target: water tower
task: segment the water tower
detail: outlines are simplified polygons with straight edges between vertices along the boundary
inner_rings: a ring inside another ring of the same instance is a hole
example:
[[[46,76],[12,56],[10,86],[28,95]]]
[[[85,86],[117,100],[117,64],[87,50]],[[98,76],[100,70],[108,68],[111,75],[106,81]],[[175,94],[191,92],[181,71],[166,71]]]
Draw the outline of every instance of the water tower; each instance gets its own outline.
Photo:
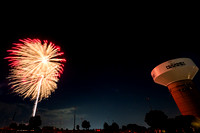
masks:
[[[195,86],[192,80],[198,71],[199,70],[198,68],[191,59],[187,58],[178,58],[176,59],[170,60],[163,63],[159,65],[152,70],[151,75],[155,83],[161,84],[162,85],[167,86],[179,109],[182,115],[192,115],[196,117],[200,118],[200,94],[196,87]]]

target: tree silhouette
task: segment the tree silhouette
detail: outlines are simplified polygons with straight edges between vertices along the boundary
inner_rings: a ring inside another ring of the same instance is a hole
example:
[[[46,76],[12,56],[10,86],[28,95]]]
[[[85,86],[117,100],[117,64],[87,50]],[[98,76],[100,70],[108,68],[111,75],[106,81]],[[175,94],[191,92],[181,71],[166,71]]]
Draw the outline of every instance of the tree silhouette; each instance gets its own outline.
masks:
[[[109,130],[109,126],[108,123],[105,122],[103,126],[104,128],[104,130]]]
[[[82,128],[86,128],[84,129],[89,130],[90,126],[90,122],[85,120],[82,122]]]
[[[34,116],[36,117],[31,117],[29,121],[29,127],[32,129],[39,129],[39,125],[40,127],[42,123],[41,120],[41,119],[39,115]]]
[[[138,132],[142,132],[146,130],[146,128],[142,126],[140,126],[136,124],[128,124],[127,127],[128,130]]]
[[[80,130],[80,126],[78,125],[76,125],[76,129],[79,130]]]
[[[29,128],[24,124],[22,122],[20,125],[19,123],[18,129],[21,130],[25,130]]]
[[[119,125],[115,122],[112,123],[112,125],[109,125],[105,122],[103,126],[104,126],[104,130],[106,131],[110,131],[108,132],[113,131],[118,131],[119,129]]]
[[[150,112],[146,114],[145,118],[145,122],[150,126],[153,128],[160,128],[160,129],[164,128],[166,124],[165,124],[167,120],[168,116],[166,115],[165,114],[165,113],[159,110],[151,110]]]
[[[127,126],[123,125],[122,126],[122,131],[126,131],[127,130]]]
[[[182,128],[185,132],[189,133],[192,132],[191,125],[191,124],[195,119],[195,117],[191,115],[179,115],[181,116],[176,116],[175,119],[177,128],[180,130],[182,130]]]
[[[17,129],[17,123],[14,122],[10,124],[9,127],[13,129]]]
[[[119,125],[115,122],[113,122],[111,126],[112,131],[118,131],[119,129]]]
[[[176,133],[177,129],[177,123],[175,119],[173,118],[168,118],[166,122],[166,131],[170,133]]]

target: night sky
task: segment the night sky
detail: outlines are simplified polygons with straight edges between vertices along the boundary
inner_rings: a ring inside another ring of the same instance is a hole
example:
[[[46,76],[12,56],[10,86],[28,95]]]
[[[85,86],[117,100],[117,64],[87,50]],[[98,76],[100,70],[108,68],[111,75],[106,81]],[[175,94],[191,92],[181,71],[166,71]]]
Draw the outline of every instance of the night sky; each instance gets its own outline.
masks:
[[[104,121],[111,125],[114,122],[118,123],[120,127],[127,124],[132,123],[148,127],[144,120],[145,114],[150,111],[150,106],[154,109],[161,110],[169,117],[174,117],[181,114],[167,88],[154,83],[150,73],[153,68],[165,61],[176,58],[187,57],[192,59],[196,65],[200,67],[199,38],[199,21],[194,14],[182,11],[172,12],[168,10],[161,12],[158,10],[143,10],[128,8],[122,11],[121,8],[110,10],[100,8],[84,9],[73,6],[75,8],[65,9],[61,9],[57,7],[55,12],[52,8],[44,7],[43,12],[37,11],[33,11],[26,15],[28,7],[19,9],[17,7],[2,16],[3,20],[2,24],[0,50],[0,123],[0,127],[8,125],[12,120],[13,115],[16,113],[14,120],[18,123],[27,123],[31,115],[34,102],[28,99],[24,99],[15,94],[9,89],[7,78],[9,71],[8,62],[4,58],[9,54],[5,51],[12,47],[12,43],[19,42],[18,39],[31,38],[38,38],[42,40],[48,40],[60,46],[67,61],[64,68],[64,72],[60,78],[57,89],[49,98],[42,101],[38,104],[38,109],[37,113],[41,116],[42,122],[42,126],[48,125],[66,129],[73,129],[73,121],[74,113],[76,113],[76,124],[80,125],[83,120],[89,120],[92,128],[103,128]],[[199,86],[200,75],[198,72],[193,81]],[[150,100],[148,103],[147,96]],[[42,6],[37,8],[43,8]]]

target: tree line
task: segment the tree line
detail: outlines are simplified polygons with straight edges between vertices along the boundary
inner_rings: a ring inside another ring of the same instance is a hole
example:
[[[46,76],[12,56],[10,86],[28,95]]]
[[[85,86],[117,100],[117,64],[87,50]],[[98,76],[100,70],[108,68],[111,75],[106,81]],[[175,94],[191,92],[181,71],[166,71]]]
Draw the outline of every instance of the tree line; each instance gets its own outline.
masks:
[[[103,131],[109,131],[107,132],[114,131],[127,131],[127,130],[131,132],[142,132],[146,131],[153,132],[156,130],[163,130],[167,133],[173,133],[178,132],[180,133],[185,132],[187,133],[200,132],[200,120],[190,115],[182,116],[184,115],[177,116],[174,118],[168,118],[168,117],[163,111],[157,110],[152,110],[147,113],[146,113],[144,121],[150,126],[149,128],[143,127],[145,126],[140,126],[136,124],[133,124],[123,125],[121,129],[118,124],[115,122],[113,122],[110,126],[106,121],[103,125]],[[28,125],[22,124],[17,125],[16,123],[11,123],[9,127],[13,129],[24,129],[29,130],[34,129],[35,131],[39,131],[41,130],[40,127],[42,123],[40,116],[30,117],[29,123]],[[85,120],[84,120],[81,125],[84,130],[89,130],[91,126],[89,121]],[[80,126],[78,125],[76,125],[76,129],[73,130],[80,130]]]

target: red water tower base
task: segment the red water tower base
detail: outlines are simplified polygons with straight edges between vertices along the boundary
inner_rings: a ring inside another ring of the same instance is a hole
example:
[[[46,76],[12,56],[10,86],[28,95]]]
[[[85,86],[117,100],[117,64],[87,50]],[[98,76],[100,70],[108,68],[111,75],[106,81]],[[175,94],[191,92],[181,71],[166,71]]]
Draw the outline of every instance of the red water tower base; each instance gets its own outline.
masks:
[[[192,115],[200,119],[200,94],[198,90],[194,84],[193,81],[188,79],[189,80],[185,80],[177,81],[172,83],[167,86],[177,105],[182,115]]]

